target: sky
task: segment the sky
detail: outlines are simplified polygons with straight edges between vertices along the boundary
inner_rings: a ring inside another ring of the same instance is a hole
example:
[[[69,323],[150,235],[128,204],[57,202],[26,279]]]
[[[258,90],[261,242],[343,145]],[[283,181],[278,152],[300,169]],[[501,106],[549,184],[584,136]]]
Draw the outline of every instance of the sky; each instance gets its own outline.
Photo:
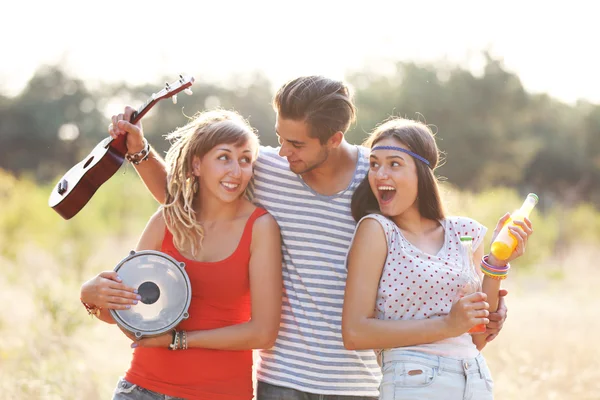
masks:
[[[0,93],[13,96],[18,93],[40,65],[63,63],[71,74],[82,79],[91,87],[100,82],[126,81],[132,84],[153,83],[162,76],[174,76],[183,73],[205,80],[224,81],[255,70],[263,71],[276,86],[299,75],[320,74],[341,79],[350,71],[360,69],[369,64],[384,71],[390,61],[438,62],[444,60],[478,72],[482,65],[481,51],[486,50],[495,57],[503,58],[505,67],[519,75],[526,89],[531,92],[544,92],[567,103],[583,99],[600,104],[600,58],[598,54],[600,29],[593,1],[574,0],[570,1],[507,0],[501,1],[434,0],[354,1],[322,0],[284,1],[242,0],[148,2],[120,0],[97,2],[64,0],[46,1],[19,1],[3,2],[0,8],[3,19],[0,29]]]

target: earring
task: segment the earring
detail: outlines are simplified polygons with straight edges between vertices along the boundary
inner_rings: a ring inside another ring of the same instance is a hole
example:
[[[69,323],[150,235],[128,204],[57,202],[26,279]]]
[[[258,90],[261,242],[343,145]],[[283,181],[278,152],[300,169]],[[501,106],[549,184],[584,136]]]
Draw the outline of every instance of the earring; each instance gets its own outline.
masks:
[[[198,193],[199,189],[199,179],[196,177],[194,177],[194,180],[192,185],[192,189],[194,194]]]

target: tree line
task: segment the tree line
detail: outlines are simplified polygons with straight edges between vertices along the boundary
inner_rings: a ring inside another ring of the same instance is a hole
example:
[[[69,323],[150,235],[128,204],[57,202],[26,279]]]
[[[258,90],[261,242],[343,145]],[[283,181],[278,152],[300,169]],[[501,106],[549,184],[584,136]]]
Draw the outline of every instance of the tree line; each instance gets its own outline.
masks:
[[[360,143],[377,124],[392,115],[418,119],[432,126],[446,161],[437,171],[440,176],[464,190],[478,191],[495,187],[513,187],[523,192],[536,191],[548,202],[561,202],[571,205],[581,202],[600,203],[600,105],[582,101],[574,105],[566,104],[545,94],[528,93],[516,74],[506,69],[501,61],[485,54],[486,64],[482,74],[476,75],[460,66],[396,62],[389,73],[374,72],[369,67],[348,73],[346,79],[354,89],[358,119],[346,136],[351,143]],[[40,67],[19,95],[12,97],[0,96],[0,167],[18,176],[26,173],[41,183],[53,181],[89,153],[96,143],[106,136],[108,117],[104,111],[110,102],[116,100],[138,107],[153,93],[162,89],[161,85],[107,84],[91,89],[83,81],[67,74],[60,65]],[[217,106],[238,110],[257,129],[263,144],[277,145],[274,130],[275,116],[270,104],[275,88],[266,76],[257,72],[242,83],[218,84],[197,79],[191,96],[179,95],[177,106],[163,100],[143,119],[144,129],[152,144],[160,151],[166,151],[169,145],[162,136],[187,122],[187,117],[203,109]],[[175,77],[165,77],[166,82]]]

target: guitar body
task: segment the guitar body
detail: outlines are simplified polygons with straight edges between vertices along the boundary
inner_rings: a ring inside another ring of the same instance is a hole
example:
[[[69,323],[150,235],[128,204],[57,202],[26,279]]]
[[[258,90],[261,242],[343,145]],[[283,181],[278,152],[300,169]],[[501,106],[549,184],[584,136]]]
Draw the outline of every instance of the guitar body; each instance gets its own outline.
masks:
[[[68,220],[78,213],[88,202],[100,186],[116,173],[123,163],[127,152],[125,136],[119,136],[116,140],[108,137],[99,143],[86,158],[70,169],[59,181],[53,189],[48,202],[49,206],[65,219]],[[194,81],[194,77],[185,77],[180,74],[180,79],[171,83],[167,83],[165,89],[153,94],[143,106],[132,114],[129,122],[134,124],[142,118],[159,100],[171,97],[175,103],[177,93],[184,91],[188,94],[192,94],[189,88]]]
[[[115,140],[107,138],[98,144],[87,157],[70,169],[59,181],[53,190],[49,199],[49,206],[66,220],[71,218],[88,203],[99,187],[117,172],[125,160],[125,138],[122,136]]]

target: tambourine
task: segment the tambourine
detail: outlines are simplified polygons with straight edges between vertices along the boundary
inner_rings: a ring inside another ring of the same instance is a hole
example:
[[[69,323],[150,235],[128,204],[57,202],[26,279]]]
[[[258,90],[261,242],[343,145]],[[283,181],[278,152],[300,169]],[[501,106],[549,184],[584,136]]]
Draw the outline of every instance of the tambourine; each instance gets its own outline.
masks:
[[[122,279],[123,283],[131,287],[136,288],[141,298],[136,305],[132,305],[129,310],[110,310],[111,315],[120,327],[134,334],[137,338],[158,336],[169,331],[174,328],[184,319],[189,317],[188,310],[191,300],[191,286],[189,278],[185,270],[185,264],[162,252],[150,250],[133,251],[117,265],[114,269]]]

